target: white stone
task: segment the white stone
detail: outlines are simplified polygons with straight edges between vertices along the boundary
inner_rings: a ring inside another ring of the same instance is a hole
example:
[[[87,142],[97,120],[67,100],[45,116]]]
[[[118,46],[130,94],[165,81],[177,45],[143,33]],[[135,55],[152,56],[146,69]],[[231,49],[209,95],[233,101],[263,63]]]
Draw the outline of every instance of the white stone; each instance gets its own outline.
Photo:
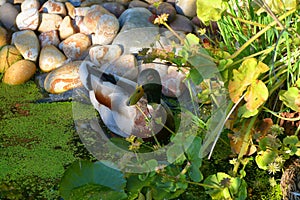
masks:
[[[40,4],[38,0],[26,0],[22,2],[21,6],[21,10],[22,12],[28,9],[34,8],[38,10],[40,8]]]
[[[91,47],[89,51],[90,60],[97,66],[100,66],[106,63],[110,63],[117,59],[121,56],[122,52],[122,50],[120,46],[118,45],[98,45]]]
[[[42,17],[40,25],[38,29],[39,32],[46,32],[54,30],[58,30],[60,25],[62,21],[62,17],[60,15],[56,14],[42,13]]]
[[[21,12],[17,15],[16,22],[17,27],[21,30],[29,29],[32,30],[36,30],[39,25],[39,13],[37,9],[35,8],[31,8]]]
[[[178,13],[181,14],[182,14],[188,17],[192,17],[196,16],[196,0],[176,0],[175,6]]]
[[[47,72],[51,71],[61,66],[62,66],[66,59],[66,56],[58,49],[54,46],[52,45],[48,45],[44,47],[43,47],[40,53],[39,62],[39,66],[42,71]]]
[[[112,43],[113,40],[116,36],[118,32],[119,28],[119,22],[117,18],[115,16],[107,14],[103,14],[98,21],[94,35],[92,35],[92,43],[95,44],[99,44],[103,45]]]
[[[59,14],[65,16],[67,12],[66,9],[65,5],[63,3],[54,1],[53,0],[49,0],[47,1],[42,5],[41,10],[45,13]]]
[[[61,39],[65,39],[70,36],[74,34],[75,34],[75,30],[72,23],[70,16],[66,16],[61,23],[59,29],[59,34]]]
[[[24,31],[20,31],[13,33],[12,38],[12,45],[13,43],[25,59],[33,61],[36,61],[39,55],[40,47],[39,41],[35,33],[31,30],[22,30]]]

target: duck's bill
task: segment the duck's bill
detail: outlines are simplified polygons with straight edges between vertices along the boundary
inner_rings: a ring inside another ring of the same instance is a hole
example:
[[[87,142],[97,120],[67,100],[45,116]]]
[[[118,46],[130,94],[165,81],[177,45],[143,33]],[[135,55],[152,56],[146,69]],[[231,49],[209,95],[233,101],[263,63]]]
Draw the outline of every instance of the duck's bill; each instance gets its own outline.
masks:
[[[142,86],[137,86],[135,90],[131,95],[128,100],[127,103],[128,106],[133,105],[134,105],[142,98],[144,94],[144,90]]]

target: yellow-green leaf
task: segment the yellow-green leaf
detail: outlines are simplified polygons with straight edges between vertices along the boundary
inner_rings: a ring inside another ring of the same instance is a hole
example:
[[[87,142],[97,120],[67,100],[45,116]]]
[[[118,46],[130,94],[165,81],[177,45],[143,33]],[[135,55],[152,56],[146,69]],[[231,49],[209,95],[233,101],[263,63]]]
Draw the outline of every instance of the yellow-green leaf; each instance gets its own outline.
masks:
[[[295,9],[297,8],[297,1],[295,0],[264,0],[273,13],[277,14],[288,10]],[[259,8],[261,9],[257,10],[257,14],[259,15],[263,12],[266,12],[265,8],[261,7]]]
[[[256,110],[267,100],[268,96],[269,95],[268,90],[264,83],[260,80],[257,80],[253,82],[252,83],[249,87],[244,98],[246,102],[246,108],[251,112],[255,111]]]
[[[299,89],[300,87],[300,80],[299,78],[296,82],[296,85]]]
[[[197,0],[197,15],[200,20],[204,23],[206,24],[211,21],[217,21],[221,18],[221,14],[227,9],[228,5],[228,4],[226,1],[222,0]]]
[[[258,61],[254,58],[249,58],[245,60],[244,60],[238,70],[234,69],[233,72],[233,76],[231,80],[229,82],[228,88],[230,97],[233,102],[236,103],[250,84],[256,80],[259,76],[261,74],[269,70],[269,67],[260,61]]]
[[[254,110],[255,111],[250,111],[246,108],[246,104],[245,104],[238,109],[238,116],[244,118],[248,118],[256,115],[257,113],[258,115],[258,109]]]
[[[279,95],[279,99],[288,107],[294,110],[295,111],[300,112],[300,92],[298,88],[296,87],[291,87],[286,91],[280,91]]]

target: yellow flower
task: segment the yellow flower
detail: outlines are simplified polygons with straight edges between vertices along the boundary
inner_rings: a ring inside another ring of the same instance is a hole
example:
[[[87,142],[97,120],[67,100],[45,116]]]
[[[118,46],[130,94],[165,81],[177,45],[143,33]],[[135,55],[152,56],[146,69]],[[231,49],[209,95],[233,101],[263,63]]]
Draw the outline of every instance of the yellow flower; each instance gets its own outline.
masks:
[[[137,136],[131,135],[125,139],[127,141],[131,143],[133,143],[136,137]]]
[[[155,18],[154,23],[155,24],[160,24],[158,25],[163,24],[167,21],[169,14],[165,13],[162,14]]]
[[[129,146],[129,150],[134,151],[139,149],[141,144],[143,144],[137,140],[138,141],[136,141]]]

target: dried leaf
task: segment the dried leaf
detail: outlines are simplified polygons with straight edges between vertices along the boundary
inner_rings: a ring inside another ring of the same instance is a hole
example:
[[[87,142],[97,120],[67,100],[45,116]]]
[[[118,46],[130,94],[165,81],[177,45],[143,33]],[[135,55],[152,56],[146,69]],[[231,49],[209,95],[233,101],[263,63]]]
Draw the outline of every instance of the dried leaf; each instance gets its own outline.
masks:
[[[255,80],[257,81],[252,82],[248,89],[244,98],[247,103],[246,104],[246,108],[251,112],[255,111],[256,110],[267,100],[268,96],[269,95],[268,90],[264,83],[260,80]]]
[[[271,118],[266,118],[264,119],[258,123],[257,130],[258,133],[259,131],[259,139],[260,139],[266,136],[273,124],[273,122]]]
[[[232,134],[228,134],[228,137],[230,141],[230,144],[232,152],[236,154],[239,154],[242,146],[243,144],[243,138],[245,137],[241,136],[237,136],[240,138],[236,139],[236,137]],[[248,156],[250,156],[256,152],[257,148],[253,145],[249,145],[248,148],[248,149],[245,155]]]

